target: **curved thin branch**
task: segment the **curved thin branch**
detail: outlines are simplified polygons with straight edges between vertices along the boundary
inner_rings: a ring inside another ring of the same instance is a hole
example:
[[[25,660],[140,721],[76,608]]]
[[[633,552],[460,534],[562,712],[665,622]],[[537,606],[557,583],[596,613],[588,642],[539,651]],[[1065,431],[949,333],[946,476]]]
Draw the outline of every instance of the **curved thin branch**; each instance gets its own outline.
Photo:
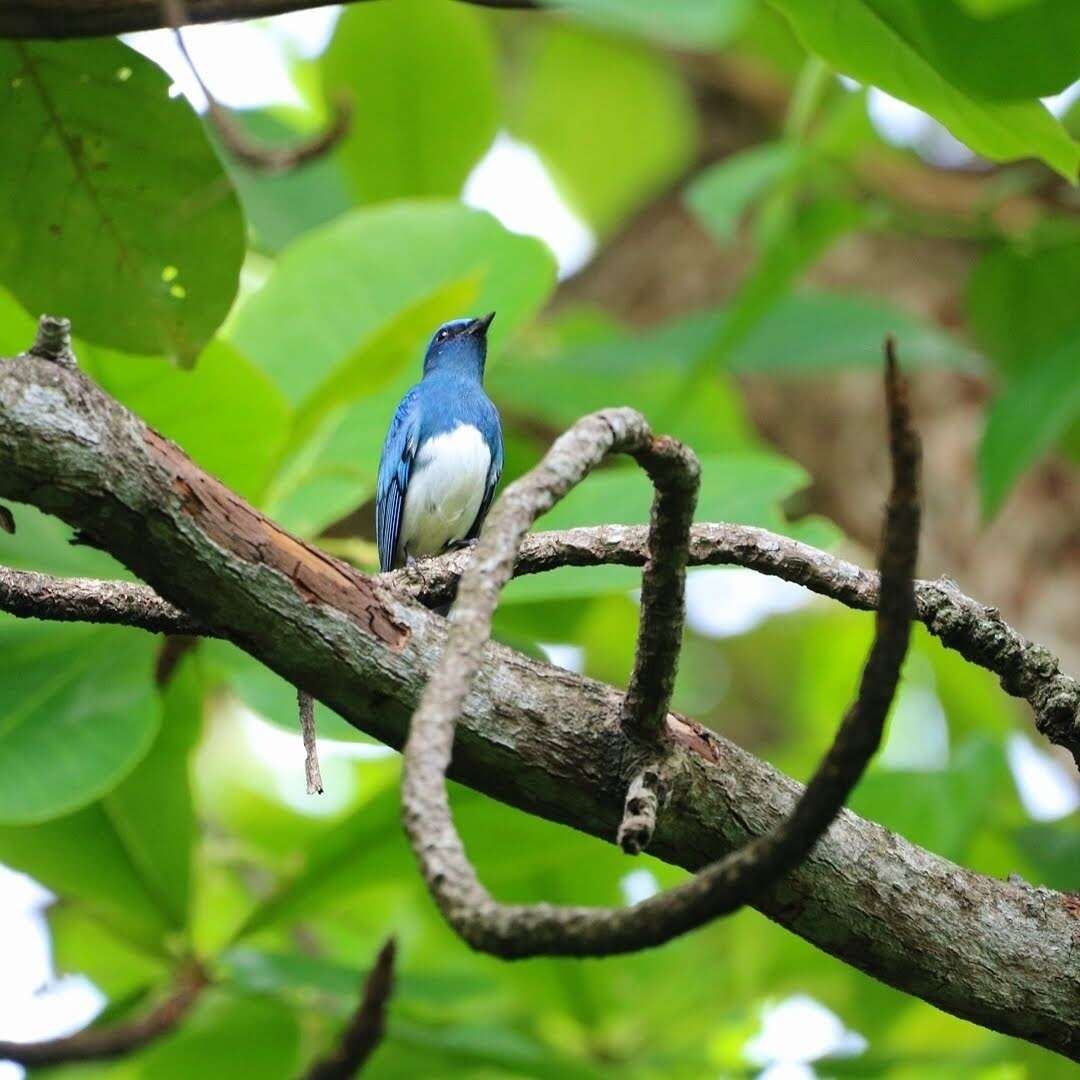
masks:
[[[499,593],[511,575],[518,544],[531,523],[583,478],[606,454],[638,446],[649,433],[641,417],[629,409],[598,413],[584,419],[559,438],[538,467],[509,487],[493,509],[462,577],[445,648],[413,716],[404,755],[403,820],[430,892],[453,929],[474,948],[508,958],[535,955],[604,955],[637,950],[662,943],[743,905],[782,875],[798,865],[833,821],[878,745],[906,651],[914,608],[913,579],[918,537],[918,443],[911,426],[905,388],[898,375],[890,341],[887,347],[886,382],[893,478],[881,555],[882,587],[874,641],[863,672],[857,699],[845,716],[832,745],[793,810],[777,827],[701,870],[690,882],[627,908],[558,907],[550,905],[501,905],[479,881],[453,823],[445,785],[456,723],[482,659]]]
[[[134,1020],[107,1027],[86,1029],[70,1036],[30,1043],[0,1041],[0,1060],[10,1060],[27,1067],[40,1067],[113,1058],[128,1054],[171,1032],[188,1013],[208,984],[207,976],[200,966],[193,964],[180,975],[170,995],[147,1014]]]
[[[350,1080],[361,1070],[384,1037],[388,1005],[394,986],[394,965],[396,953],[396,940],[391,936],[381,948],[374,965],[365,981],[360,1003],[333,1053],[313,1065],[306,1075],[305,1080]]]
[[[348,133],[352,112],[351,103],[344,98],[334,101],[334,115],[324,130],[291,146],[270,146],[250,137],[230,112],[218,102],[206,84],[187,47],[181,29],[192,21],[185,0],[159,0],[162,24],[171,28],[179,50],[207,102],[207,116],[223,145],[233,159],[252,170],[269,174],[286,172],[324,156],[332,150]]]

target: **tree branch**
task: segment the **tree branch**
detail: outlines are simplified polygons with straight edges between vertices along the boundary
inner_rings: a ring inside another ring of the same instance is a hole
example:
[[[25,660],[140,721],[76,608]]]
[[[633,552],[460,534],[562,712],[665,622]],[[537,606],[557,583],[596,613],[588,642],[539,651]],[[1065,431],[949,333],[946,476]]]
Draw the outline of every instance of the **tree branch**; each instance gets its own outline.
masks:
[[[412,710],[446,643],[447,621],[281,530],[192,463],[185,455],[75,371],[38,357],[0,362],[0,498],[31,503],[83,531],[127,565],[172,604],[237,644],[294,685],[307,688],[356,726],[391,746],[401,747]],[[1077,935],[1076,917],[1062,893],[972,873],[844,810],[802,863],[753,901],[761,911],[843,961],[960,1017],[1080,1058],[1080,954],[1064,946]],[[623,696],[601,683],[541,664],[498,644],[487,644],[474,692],[466,700],[449,773],[454,779],[531,813],[610,839],[621,819],[626,794],[623,764],[635,751],[619,722]],[[769,765],[686,719],[668,716],[679,776],[649,847],[653,855],[693,871],[769,831],[789,814],[802,789]]]
[[[41,1067],[119,1057],[133,1052],[172,1031],[187,1014],[208,984],[206,975],[198,965],[191,965],[178,979],[170,995],[144,1016],[128,1022],[100,1028],[88,1028],[70,1036],[30,1043],[0,1041],[0,1060],[10,1060],[27,1067]]]
[[[340,1043],[333,1053],[313,1066],[306,1075],[306,1080],[350,1080],[361,1070],[384,1037],[387,1010],[394,984],[395,939],[391,936],[383,946],[378,954],[374,965],[365,982],[360,1004],[342,1036]]]
[[[913,579],[918,537],[918,445],[890,341],[887,346],[886,383],[893,478],[881,555],[881,595],[875,635],[855,703],[844,718],[833,743],[795,807],[773,830],[702,869],[693,880],[627,908],[500,904],[481,883],[453,823],[445,780],[458,716],[480,666],[500,592],[510,578],[517,549],[527,529],[612,452],[640,453],[640,448],[654,441],[642,417],[631,410],[611,410],[586,417],[559,438],[536,468],[507,488],[492,510],[461,579],[445,649],[414,713],[404,754],[403,813],[405,826],[429,889],[451,927],[474,948],[507,958],[541,955],[607,955],[652,947],[738,909],[802,861],[836,816],[878,746],[906,652],[914,606]],[[663,530],[661,515],[653,513],[652,533]],[[659,551],[655,535],[649,539],[650,552]]]
[[[1044,646],[1030,641],[1001,619],[1000,612],[965,595],[953,581],[945,579],[915,582],[916,618],[947,647],[998,676],[1006,693],[1029,702],[1038,729],[1047,739],[1069,751],[1080,766],[1080,682],[1060,671],[1060,662]],[[857,610],[876,610],[880,583],[877,573],[790,538],[759,528],[729,523],[696,524],[691,528],[688,566],[736,565],[791,582]],[[20,617],[127,625],[157,633],[219,635],[161,598],[148,586],[136,583],[57,577],[0,567],[0,609]],[[644,526],[610,525],[531,534],[525,538],[514,566],[514,576],[546,572],[564,566],[645,565],[648,531]],[[470,552],[457,551],[377,577],[395,592],[434,607],[451,603]]]
[[[162,16],[159,0],[19,0],[14,4],[5,4],[0,10],[0,38],[43,38],[62,39],[117,34],[165,27],[169,24]],[[190,23],[194,24],[236,19],[248,19],[331,5],[341,0],[189,0]],[[500,9],[531,9],[541,7],[535,0],[462,0],[477,6]]]

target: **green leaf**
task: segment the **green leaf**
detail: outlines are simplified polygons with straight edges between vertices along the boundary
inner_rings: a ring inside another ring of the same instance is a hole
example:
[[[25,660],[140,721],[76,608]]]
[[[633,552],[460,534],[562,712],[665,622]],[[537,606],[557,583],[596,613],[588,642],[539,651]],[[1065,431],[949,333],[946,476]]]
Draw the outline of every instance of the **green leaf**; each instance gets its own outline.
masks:
[[[299,406],[290,435],[290,446],[294,448],[305,442],[330,414],[376,392],[392,381],[421,353],[434,328],[472,306],[478,290],[478,274],[438,287],[432,294],[405,308],[371,333],[355,348]]]
[[[218,339],[208,344],[195,370],[183,370],[160,358],[145,358],[89,349],[85,366],[107,390],[159,431],[172,439],[200,465],[249,500],[258,501],[276,465],[292,420],[290,404],[272,380],[230,343]]]
[[[321,65],[324,90],[328,101],[345,92],[354,105],[349,132],[339,152],[357,198],[366,203],[413,195],[457,195],[472,168],[492,142],[497,129],[496,60],[492,34],[480,13],[448,0],[396,0],[391,4],[362,4],[348,9],[342,16]]]
[[[222,154],[240,198],[249,227],[253,234],[253,247],[274,255],[304,233],[325,224],[351,209],[353,205],[340,157],[332,154],[305,162],[302,167],[275,174],[255,172],[232,159],[224,150]],[[265,145],[295,145],[311,136],[311,132],[298,130],[274,113],[266,110],[243,110],[233,114],[247,132]]]
[[[1074,814],[1069,818],[1050,824],[1029,825],[1017,831],[1015,839],[1018,849],[1039,874],[1037,883],[1051,888],[1074,893],[1080,892],[1080,831],[1077,827],[1080,822],[1078,815]]]
[[[191,1015],[167,1038],[153,1042],[146,1048],[122,1060],[117,1080],[189,1080],[196,1075],[208,1078],[245,1075],[265,1080],[290,1080],[298,1074],[299,1030],[294,1012],[270,997],[234,996],[212,988],[203,994]]]
[[[295,735],[300,734],[296,688],[259,662],[230,643],[222,640],[211,640],[203,643],[202,650],[206,662],[219,669],[234,692],[249,708],[278,727]],[[370,738],[325,706],[316,704],[317,729],[320,737],[350,741],[373,742]]]
[[[187,926],[191,894],[191,863],[197,828],[190,774],[193,752],[201,734],[204,687],[196,657],[188,656],[173,673],[162,695],[162,728],[149,753],[129,775],[103,799],[103,807],[135,864],[177,926]]]
[[[710,366],[727,363],[731,354],[789,290],[798,277],[842,236],[863,224],[866,219],[864,208],[846,199],[829,197],[819,199],[804,207],[796,207],[767,241],[749,277],[743,281],[732,300],[718,331],[695,366],[700,373]]]
[[[1060,93],[1080,77],[1080,7],[1072,0],[1032,0],[1010,11],[984,12],[972,16],[957,0],[864,0],[865,5],[943,76],[975,96],[999,101],[1044,97]]]
[[[110,929],[111,933],[153,955],[162,955],[162,940],[171,928],[170,920],[134,863],[99,803],[67,816],[32,826],[0,825],[0,858],[2,862],[28,874],[65,899],[76,900],[84,911]]]
[[[988,353],[999,370],[1011,375],[1030,366],[1032,359],[1065,339],[1080,323],[1076,297],[1080,294],[1080,244],[1070,232],[1063,237],[1055,236],[1055,242],[1030,250],[1003,243],[991,247],[975,266],[968,287],[967,314],[978,342]]]
[[[978,454],[978,463],[984,520],[994,515],[1021,474],[1044,453],[1080,414],[1080,330],[1071,339],[1032,360],[1024,372],[1010,381],[1005,391],[998,396],[991,407]]]
[[[72,529],[57,518],[47,515],[27,504],[16,504],[14,511],[17,531],[12,535],[0,535],[0,564],[13,568],[30,570],[62,576],[80,576],[106,578],[127,578],[131,576],[125,568],[105,553],[88,545],[74,543]]]
[[[977,153],[994,161],[1009,161],[1029,157],[1039,157],[1066,178],[1075,181],[1080,160],[1080,148],[1045,107],[1036,101],[1001,103],[986,101],[965,92],[941,73],[879,13],[874,0],[848,0],[842,5],[823,5],[817,0],[770,0],[790,21],[803,44],[844,74],[873,85],[928,112]]]
[[[265,370],[295,404],[305,400],[368,335],[406,308],[432,295],[438,289],[476,274],[480,282],[475,311],[497,310],[491,336],[493,355],[511,331],[533,315],[546,300],[555,282],[554,259],[538,240],[509,233],[490,215],[447,201],[417,200],[358,210],[304,236],[280,256],[267,283],[244,304],[237,315],[230,338]]]
[[[697,119],[683,79],[668,59],[632,40],[567,23],[551,22],[536,25],[527,42],[527,53],[516,72],[516,92],[510,104],[509,126],[512,133],[536,148],[568,202],[602,234],[678,178],[692,162],[697,146]]]
[[[25,824],[47,820],[84,806],[116,785],[147,754],[160,722],[151,679],[152,638],[124,628],[23,622],[4,615],[0,625],[0,822]]]
[[[774,183],[789,173],[799,158],[799,148],[788,142],[770,142],[760,144],[731,155],[699,174],[686,190],[685,197],[687,204],[717,242],[725,246],[734,239],[740,218]]]
[[[138,53],[113,39],[86,41],[0,43],[0,125],[6,136],[0,161],[0,279],[30,312],[48,311],[70,317],[77,333],[88,340],[133,352],[166,355],[190,363],[227,314],[234,298],[245,247],[244,222],[231,184],[194,111],[182,97],[169,97],[170,77]]]
[[[742,372],[786,374],[813,374],[860,367],[881,368],[884,337],[894,334],[904,368],[939,367],[978,371],[981,365],[977,353],[952,336],[900,308],[872,296],[815,292],[793,294],[778,301],[734,351],[730,363],[731,369]]]
[[[723,3],[716,3],[711,0],[666,0],[662,5],[650,0],[541,0],[548,6],[558,11],[578,16],[606,29],[633,32],[663,44],[679,48],[711,50],[723,46],[739,31],[753,10],[752,0],[727,0]]]

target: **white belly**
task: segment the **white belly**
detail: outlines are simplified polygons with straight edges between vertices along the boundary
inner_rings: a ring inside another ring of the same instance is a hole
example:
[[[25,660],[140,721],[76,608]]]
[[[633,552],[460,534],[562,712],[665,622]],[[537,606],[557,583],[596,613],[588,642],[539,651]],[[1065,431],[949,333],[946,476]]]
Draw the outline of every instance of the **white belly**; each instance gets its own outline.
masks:
[[[490,452],[479,430],[471,425],[460,425],[453,430],[428,440],[419,448],[411,473],[405,497],[399,551],[415,557],[437,554],[452,542],[464,539],[474,523],[482,502],[491,461]]]

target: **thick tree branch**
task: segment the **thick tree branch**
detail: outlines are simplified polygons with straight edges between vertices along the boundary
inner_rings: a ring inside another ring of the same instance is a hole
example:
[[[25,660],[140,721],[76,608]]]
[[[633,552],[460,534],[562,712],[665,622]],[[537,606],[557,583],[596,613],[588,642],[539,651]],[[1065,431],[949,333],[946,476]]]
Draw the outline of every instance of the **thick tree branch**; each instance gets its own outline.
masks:
[[[1005,692],[1030,703],[1038,730],[1050,741],[1069,751],[1080,766],[1080,682],[1060,671],[1060,663],[1044,646],[1030,641],[1001,619],[1000,612],[963,594],[952,580],[942,579],[915,583],[916,618],[947,646],[970,661],[998,675]],[[691,529],[688,566],[736,565],[791,582],[857,610],[875,610],[878,603],[878,574],[821,550],[764,529],[728,523],[695,524]],[[165,601],[146,585],[93,579],[68,579],[0,567],[0,609],[19,616],[61,621],[84,621],[127,625],[153,632],[215,636],[215,632]],[[545,572],[564,566],[643,565],[647,558],[647,527],[610,525],[531,534],[525,538],[514,566],[514,576]],[[378,577],[392,590],[434,607],[451,603],[470,552],[457,551]]]
[[[183,611],[232,640],[290,682],[309,690],[355,725],[391,746],[401,747],[410,715],[446,641],[447,621],[285,533],[211,478],[77,372],[34,356],[0,362],[0,499],[29,502],[84,531]],[[951,1013],[1075,1057],[1080,1056],[1080,955],[1074,947],[1077,919],[1061,893],[969,872],[845,811],[800,865],[754,901],[759,910],[840,959]],[[604,685],[543,664],[491,643],[459,724],[450,776],[528,812],[610,839],[622,817],[625,792],[623,766],[635,749],[619,723],[623,695]],[[772,829],[790,812],[802,788],[763,762],[685,719],[668,717],[680,778],[656,827],[649,851],[658,857],[694,871]]]
[[[874,639],[854,706],[847,712],[830,749],[790,815],[769,832],[702,869],[693,880],[627,908],[503,904],[496,901],[480,881],[454,825],[445,781],[458,717],[479,668],[501,590],[511,576],[517,548],[527,529],[612,452],[639,453],[641,445],[653,442],[642,418],[631,410],[611,410],[586,417],[557,440],[539,466],[507,488],[491,512],[463,574],[451,616],[447,643],[413,717],[404,756],[403,811],[405,825],[430,891],[451,927],[474,948],[508,958],[539,955],[607,955],[654,946],[738,909],[802,861],[838,813],[877,748],[906,653],[914,606],[913,581],[918,535],[918,446],[890,341],[887,347],[886,387],[893,477],[881,554],[881,595]],[[629,814],[640,820],[637,830],[643,835],[657,815],[643,779],[634,781],[620,832],[625,845]],[[654,512],[651,532],[664,530],[663,516]],[[655,535],[648,540],[651,554],[659,551]]]
[[[391,936],[378,953],[374,966],[365,981],[360,1003],[332,1054],[313,1065],[306,1075],[306,1080],[350,1080],[361,1070],[384,1037],[387,1011],[394,984],[395,939]]]
[[[31,1068],[119,1057],[133,1052],[172,1031],[188,1013],[207,985],[206,975],[196,964],[181,974],[169,996],[144,1016],[131,1021],[101,1028],[89,1028],[70,1036],[30,1043],[0,1041],[0,1060],[9,1060]]]
[[[117,34],[164,27],[169,24],[162,16],[159,0],[11,0],[0,7],[0,38],[47,38],[60,39]],[[325,6],[342,0],[189,0],[189,22],[194,24],[236,19],[248,19]],[[501,9],[531,9],[541,6],[534,0],[462,0],[478,6]]]

